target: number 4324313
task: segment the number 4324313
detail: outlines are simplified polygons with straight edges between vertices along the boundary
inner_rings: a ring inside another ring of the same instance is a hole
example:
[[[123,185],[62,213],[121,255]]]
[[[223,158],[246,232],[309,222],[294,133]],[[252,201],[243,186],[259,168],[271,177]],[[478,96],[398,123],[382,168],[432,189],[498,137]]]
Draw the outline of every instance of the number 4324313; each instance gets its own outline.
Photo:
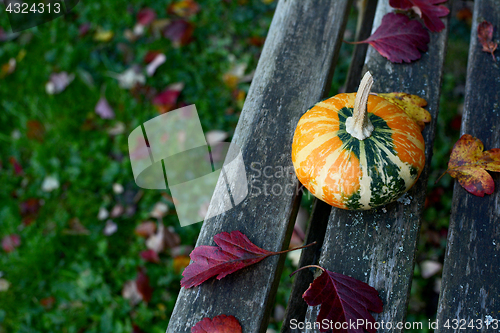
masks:
[[[55,3],[51,4],[51,3],[46,4],[42,3],[33,3],[31,6],[27,3],[9,3],[6,9],[7,12],[17,14],[25,14],[32,13],[41,14],[45,12],[48,13],[60,13],[61,9],[61,3]]]

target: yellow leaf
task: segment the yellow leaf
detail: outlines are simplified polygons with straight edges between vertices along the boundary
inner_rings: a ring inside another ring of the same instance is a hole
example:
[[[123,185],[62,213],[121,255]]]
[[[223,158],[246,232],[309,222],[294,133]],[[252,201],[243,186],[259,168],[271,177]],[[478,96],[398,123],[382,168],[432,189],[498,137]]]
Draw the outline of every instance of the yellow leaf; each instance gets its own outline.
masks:
[[[114,36],[114,32],[109,30],[104,30],[101,28],[99,28],[94,35],[93,38],[96,41],[102,42],[106,42],[110,41],[113,37]]]
[[[394,92],[392,93],[382,93],[376,94],[379,96],[398,106],[405,111],[405,113],[417,123],[422,131],[425,125],[425,123],[431,122],[431,116],[429,112],[422,107],[427,106],[427,101],[424,99],[418,96],[405,93],[398,93]]]
[[[175,272],[179,273],[185,269],[189,264],[190,263],[190,259],[188,256],[182,255],[178,255],[180,256],[175,257],[173,261],[173,267]]]

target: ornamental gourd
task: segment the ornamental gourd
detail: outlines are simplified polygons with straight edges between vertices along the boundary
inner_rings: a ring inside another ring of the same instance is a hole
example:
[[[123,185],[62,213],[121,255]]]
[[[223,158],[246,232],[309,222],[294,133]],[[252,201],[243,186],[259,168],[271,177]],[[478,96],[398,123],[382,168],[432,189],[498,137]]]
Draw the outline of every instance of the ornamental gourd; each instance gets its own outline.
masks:
[[[368,71],[362,80],[357,93],[342,93],[318,103],[304,114],[299,121],[294,134],[292,149],[292,160],[296,174],[300,182],[316,197],[335,207],[353,210],[364,210],[379,207],[395,200],[412,187],[420,175],[425,163],[424,141],[419,127],[401,108],[380,97],[369,94],[374,80]]]

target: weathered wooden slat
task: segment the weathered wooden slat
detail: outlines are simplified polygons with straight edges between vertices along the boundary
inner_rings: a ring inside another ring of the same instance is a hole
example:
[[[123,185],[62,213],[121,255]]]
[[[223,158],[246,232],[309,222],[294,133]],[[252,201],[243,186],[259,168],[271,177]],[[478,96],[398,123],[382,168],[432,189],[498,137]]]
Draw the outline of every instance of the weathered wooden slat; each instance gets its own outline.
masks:
[[[447,246],[445,257],[440,298],[438,308],[439,328],[434,332],[456,332],[464,330],[453,329],[455,319],[462,320],[459,325],[463,324],[465,319],[467,325],[473,320],[474,328],[466,326],[469,332],[497,332],[500,328],[499,321],[497,329],[493,329],[494,322],[487,328],[484,321],[488,318],[500,320],[500,208],[499,175],[492,173],[496,187],[495,192],[482,198],[469,194],[459,184],[455,183]],[[477,25],[485,19],[497,27],[494,38],[499,39],[498,28],[500,24],[500,0],[475,0],[467,73],[466,91],[461,133],[466,133],[478,138],[483,142],[486,150],[500,147],[500,59],[497,52],[496,63],[490,54],[482,51],[482,47],[477,38]],[[451,328],[443,327],[449,318]],[[483,327],[478,329],[481,322]]]
[[[257,245],[268,250],[278,251],[288,246],[300,199],[297,189],[298,183],[292,168],[291,157],[291,146],[294,129],[302,113],[319,100],[330,85],[333,68],[340,46],[351,0],[293,0],[282,0],[278,4],[251,87],[232,142],[241,148],[249,182],[254,184],[249,186],[250,194],[240,205],[225,213],[205,221],[196,245],[214,245],[213,236],[223,231],[239,230],[245,234]],[[268,258],[256,265],[230,275],[220,281],[212,279],[197,287],[181,290],[168,327],[167,333],[190,332],[191,327],[202,318],[223,314],[236,316],[242,325],[244,332],[265,332],[285,256]],[[226,192],[226,186],[217,186],[209,211],[220,205]],[[228,170],[229,178],[238,170]],[[279,169],[286,169],[282,174]]]
[[[366,282],[379,291],[385,308],[382,313],[374,316],[379,322],[405,322],[407,306],[413,273],[415,252],[424,200],[437,118],[441,80],[447,37],[447,28],[439,33],[432,33],[428,52],[419,60],[410,64],[393,64],[378,54],[373,48],[369,47],[365,68],[372,73],[375,80],[372,92],[386,92],[399,91],[419,95],[428,101],[428,109],[432,116],[432,121],[426,127],[423,133],[426,144],[426,166],[417,183],[402,199],[379,209],[360,212],[352,212],[333,208],[331,213],[320,260],[322,266],[332,271],[348,275]],[[393,10],[386,1],[379,1],[374,22],[374,29],[379,26],[384,15]],[[306,317],[308,322],[314,322],[319,312],[319,307],[309,307]],[[385,326],[377,332],[401,332],[404,330],[393,327],[389,329]],[[305,332],[320,332],[314,328]]]
[[[317,264],[320,256],[320,252],[323,242],[328,220],[331,210],[331,206],[320,200],[316,199],[315,200],[307,230],[305,244],[309,244],[316,241],[317,245],[302,250],[298,268],[306,265]],[[309,270],[302,270],[296,274],[290,295],[281,331],[281,333],[290,333],[300,331],[291,329],[290,320],[294,319],[298,322],[303,322],[307,309],[307,305],[301,296],[304,292],[314,280],[313,273]],[[360,4],[356,37],[355,41],[367,39],[370,35],[377,4],[377,0],[365,0]],[[359,84],[367,49],[367,44],[357,44],[354,49],[352,59],[347,77],[345,86],[347,91],[352,91],[356,90]]]

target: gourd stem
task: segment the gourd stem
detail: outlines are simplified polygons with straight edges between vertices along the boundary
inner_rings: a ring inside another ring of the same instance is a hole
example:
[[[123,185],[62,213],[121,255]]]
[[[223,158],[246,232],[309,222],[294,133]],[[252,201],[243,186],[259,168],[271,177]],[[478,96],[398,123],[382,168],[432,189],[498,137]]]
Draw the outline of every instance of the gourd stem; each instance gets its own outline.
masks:
[[[370,93],[371,88],[373,84],[373,78],[371,74],[367,71],[362,79],[357,92],[355,100],[353,112],[353,116],[346,119],[346,131],[354,137],[360,140],[363,140],[371,136],[374,128],[368,117],[367,112],[367,104]]]

